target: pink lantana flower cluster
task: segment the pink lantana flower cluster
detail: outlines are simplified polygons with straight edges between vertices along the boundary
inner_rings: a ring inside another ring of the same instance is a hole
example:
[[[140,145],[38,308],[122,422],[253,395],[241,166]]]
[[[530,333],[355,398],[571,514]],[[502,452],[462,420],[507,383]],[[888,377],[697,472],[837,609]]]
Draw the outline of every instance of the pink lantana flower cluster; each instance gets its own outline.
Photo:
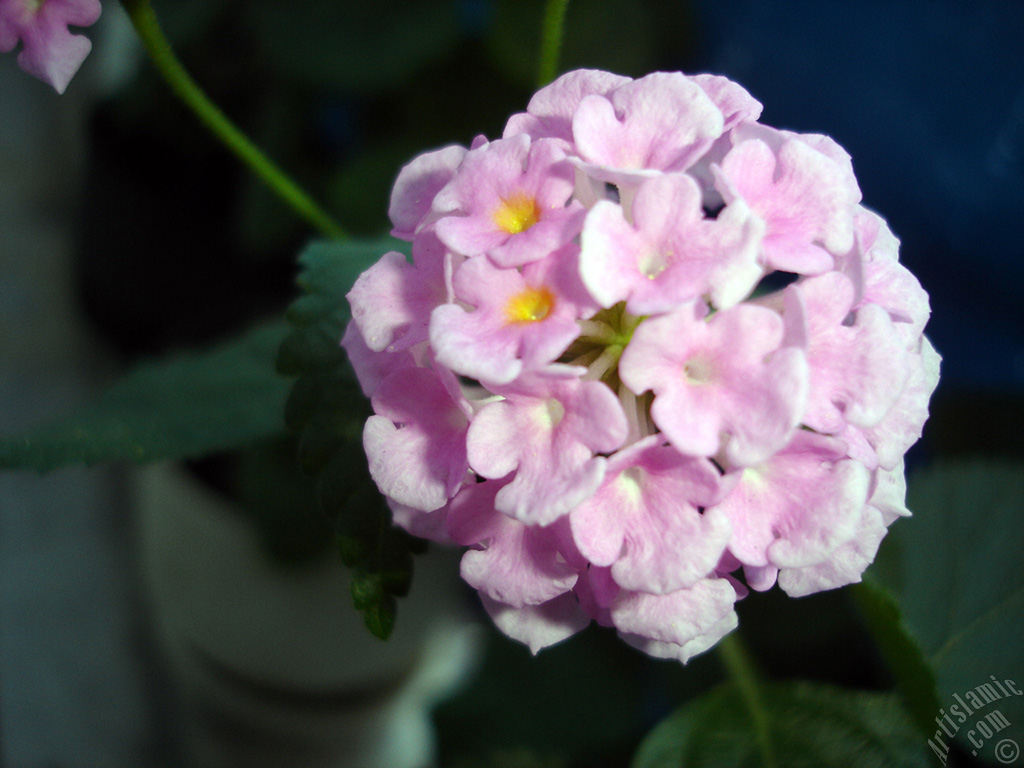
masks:
[[[906,515],[902,456],[920,436],[940,360],[922,333],[930,311],[926,293],[898,260],[898,243],[882,219],[863,206],[847,152],[826,136],[790,133],[758,123],[762,106],[738,85],[720,76],[655,73],[636,80],[600,71],[572,71],[534,94],[525,113],[511,116],[502,138],[427,152],[401,169],[389,209],[395,236],[412,242],[412,260],[389,252],[359,278],[349,294],[353,318],[342,341],[375,413],[365,425],[364,440],[371,474],[393,509],[395,522],[416,535],[466,546],[460,570],[500,629],[536,651],[596,621],[651,655],[685,660],[715,644],[738,623],[733,604],[750,591],[779,587],[796,597],[858,581],[893,519]]]
[[[63,92],[91,50],[91,42],[86,36],[71,33],[69,26],[87,27],[95,23],[101,15],[100,0],[0,0],[0,52],[10,52],[21,42],[18,63],[25,71],[48,83],[59,93]]]

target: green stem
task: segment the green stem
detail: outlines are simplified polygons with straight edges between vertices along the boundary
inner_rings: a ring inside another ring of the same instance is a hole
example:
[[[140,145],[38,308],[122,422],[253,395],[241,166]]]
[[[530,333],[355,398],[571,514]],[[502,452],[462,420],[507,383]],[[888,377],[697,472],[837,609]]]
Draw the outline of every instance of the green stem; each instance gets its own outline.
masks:
[[[721,640],[717,646],[718,655],[738,689],[752,719],[758,744],[763,757],[765,768],[777,768],[760,676],[752,659],[735,631]]]
[[[121,0],[153,63],[178,97],[196,114],[200,121],[288,205],[313,226],[332,239],[346,237],[343,229],[241,132],[205,94],[180,63],[160,27],[149,0]]]
[[[564,23],[568,0],[547,0],[545,8],[542,28],[541,49],[538,76],[538,86],[542,87],[554,80],[558,69],[558,63],[564,29]]]
[[[897,689],[901,692],[908,709],[919,729],[929,737],[934,730],[934,718],[941,706],[936,690],[935,676],[921,647],[909,633],[902,619],[899,608],[892,596],[876,582],[867,579],[851,586],[847,591],[854,599],[864,620],[895,679]]]

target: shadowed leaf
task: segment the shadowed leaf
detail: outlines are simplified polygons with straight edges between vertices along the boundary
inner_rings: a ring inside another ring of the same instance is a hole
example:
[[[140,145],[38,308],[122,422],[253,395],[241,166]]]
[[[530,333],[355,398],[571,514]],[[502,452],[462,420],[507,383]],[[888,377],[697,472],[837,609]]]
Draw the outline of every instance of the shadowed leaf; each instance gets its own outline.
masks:
[[[243,446],[284,431],[282,414],[289,383],[274,372],[274,358],[286,330],[282,322],[258,327],[242,337],[207,350],[186,353],[141,365],[124,376],[93,402],[66,416],[0,442],[0,468],[49,470],[68,464],[128,459],[139,462],[196,457]]]
[[[407,594],[412,572],[413,538],[391,525],[389,509],[371,480],[362,446],[362,427],[371,412],[339,343],[350,315],[346,295],[359,274],[390,250],[408,251],[407,244],[387,238],[379,240],[313,243],[299,258],[304,269],[298,281],[304,293],[287,312],[293,330],[281,346],[277,369],[295,379],[285,409],[285,420],[299,438],[298,462],[304,473],[317,478],[320,511],[334,522],[338,548],[344,564],[352,569],[351,590],[354,606],[363,614],[367,627],[375,636],[386,639],[394,628],[397,610],[396,597]]]
[[[907,505],[914,515],[909,521],[896,521],[868,575],[892,592],[909,632],[920,646],[936,677],[939,703],[947,711],[960,700],[968,702],[963,721],[954,722],[957,738],[967,745],[968,734],[977,721],[998,710],[1012,724],[1024,723],[1024,696],[1003,696],[993,683],[1009,679],[1019,686],[1024,665],[1024,648],[1018,640],[1024,636],[1024,527],[1024,463],[1004,459],[945,460],[909,476]],[[999,738],[966,747],[987,760]],[[971,706],[973,696],[982,706]]]
[[[643,741],[631,768],[769,768],[772,764],[781,768],[915,768],[929,765],[926,743],[892,695],[852,691],[808,683],[780,683],[765,686],[765,712],[772,741],[774,763],[768,762],[761,751],[752,718],[737,688],[731,683],[722,685],[683,706],[654,729]]]

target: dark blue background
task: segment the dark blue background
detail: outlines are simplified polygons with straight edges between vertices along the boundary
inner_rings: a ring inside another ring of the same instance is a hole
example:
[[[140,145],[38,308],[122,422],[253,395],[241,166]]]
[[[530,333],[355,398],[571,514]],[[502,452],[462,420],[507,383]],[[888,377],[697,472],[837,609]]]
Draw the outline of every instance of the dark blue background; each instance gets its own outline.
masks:
[[[901,260],[917,275],[932,298],[933,315],[927,333],[944,358],[942,388],[1020,392],[1024,387],[1024,239],[1024,2],[1012,0],[982,2],[805,0],[777,2],[700,0],[698,7],[701,68],[735,78],[765,105],[763,122],[782,128],[830,134],[851,153],[866,205],[882,214],[902,241]]]

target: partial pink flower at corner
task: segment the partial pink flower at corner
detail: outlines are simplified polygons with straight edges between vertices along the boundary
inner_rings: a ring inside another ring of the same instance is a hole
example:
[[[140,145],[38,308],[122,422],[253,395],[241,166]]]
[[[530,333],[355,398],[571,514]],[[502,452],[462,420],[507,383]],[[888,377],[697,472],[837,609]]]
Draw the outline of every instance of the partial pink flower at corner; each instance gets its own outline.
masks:
[[[0,0],[0,52],[11,52],[20,41],[22,45],[17,61],[25,71],[50,84],[61,95],[93,47],[87,37],[71,33],[68,26],[87,27],[95,23],[101,15],[100,0]]]

